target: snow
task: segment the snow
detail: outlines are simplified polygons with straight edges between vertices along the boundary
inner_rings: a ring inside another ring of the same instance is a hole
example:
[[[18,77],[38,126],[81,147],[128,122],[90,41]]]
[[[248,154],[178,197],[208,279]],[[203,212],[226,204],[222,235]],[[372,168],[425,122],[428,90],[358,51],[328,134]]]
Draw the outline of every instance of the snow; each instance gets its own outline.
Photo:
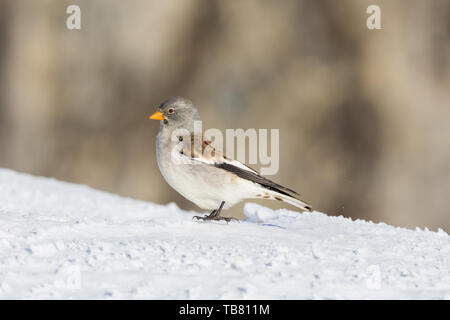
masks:
[[[82,186],[0,169],[0,299],[270,299],[450,299],[450,238],[445,231],[412,230],[341,217],[328,216],[320,212],[302,213],[281,209],[275,211],[249,202],[244,209],[248,219],[241,222],[200,222],[192,220],[193,215],[200,213],[183,211],[174,204],[160,205],[121,197]]]

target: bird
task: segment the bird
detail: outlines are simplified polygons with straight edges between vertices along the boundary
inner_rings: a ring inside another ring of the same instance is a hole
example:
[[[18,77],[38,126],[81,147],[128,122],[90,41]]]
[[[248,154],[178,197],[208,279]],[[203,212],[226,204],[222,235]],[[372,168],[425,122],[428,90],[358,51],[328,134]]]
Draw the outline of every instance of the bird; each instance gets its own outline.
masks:
[[[162,175],[170,186],[183,196],[204,210],[212,210],[209,215],[201,216],[194,216],[193,219],[206,221],[211,220],[224,220],[228,223],[236,218],[222,216],[221,212],[244,200],[251,199],[270,199],[288,203],[305,211],[312,211],[312,207],[299,198],[299,194],[293,190],[276,183],[261,175],[257,171],[238,161],[227,157],[222,151],[209,140],[205,139],[202,134],[195,133],[194,126],[195,121],[201,121],[199,112],[190,99],[177,96],[163,101],[157,110],[148,118],[161,121],[156,140],[156,150],[157,162]]]

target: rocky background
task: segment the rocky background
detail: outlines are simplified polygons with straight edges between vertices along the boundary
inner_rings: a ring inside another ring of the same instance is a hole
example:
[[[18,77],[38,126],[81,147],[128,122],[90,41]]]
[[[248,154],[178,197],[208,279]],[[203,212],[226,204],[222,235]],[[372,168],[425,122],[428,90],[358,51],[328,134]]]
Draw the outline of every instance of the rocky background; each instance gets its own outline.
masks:
[[[450,229],[450,2],[446,0],[416,1],[312,1],[266,1],[258,0],[236,1],[177,0],[167,1],[87,1],[24,1],[0,0],[0,166],[88,185],[125,196],[161,203],[174,201],[185,209],[199,209],[171,190],[160,175],[155,158],[155,138],[159,125],[147,118],[165,98],[176,95],[191,98],[200,110],[205,128],[280,128],[280,171],[273,179],[296,190],[318,210],[331,214],[381,221],[400,226]],[[68,30],[66,9],[71,3],[81,6],[82,30]],[[366,9],[371,3],[381,6],[382,30],[368,30]],[[231,210],[230,214],[242,215],[241,205]],[[280,203],[263,202],[276,208]]]

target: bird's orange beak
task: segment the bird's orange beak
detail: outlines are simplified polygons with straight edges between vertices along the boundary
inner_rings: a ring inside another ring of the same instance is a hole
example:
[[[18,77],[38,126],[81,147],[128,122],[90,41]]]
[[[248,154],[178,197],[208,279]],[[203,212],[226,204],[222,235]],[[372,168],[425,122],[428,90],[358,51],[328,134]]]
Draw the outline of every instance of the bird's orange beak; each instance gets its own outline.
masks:
[[[160,120],[164,120],[165,118],[161,112],[159,111],[156,112],[149,117],[149,119]]]

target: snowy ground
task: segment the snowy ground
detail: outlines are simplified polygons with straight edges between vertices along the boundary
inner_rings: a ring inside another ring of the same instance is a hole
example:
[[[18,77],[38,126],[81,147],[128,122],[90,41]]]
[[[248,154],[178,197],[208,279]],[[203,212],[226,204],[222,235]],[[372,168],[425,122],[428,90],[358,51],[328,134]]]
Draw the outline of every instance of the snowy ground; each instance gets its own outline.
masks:
[[[192,222],[193,212],[185,212],[173,204],[163,206],[120,197],[82,186],[21,174],[0,168],[0,299],[72,298],[190,299],[364,299],[376,298],[450,299],[450,238],[444,231],[412,230],[330,216],[317,212],[301,214],[283,209],[276,211],[253,204],[246,204],[245,213],[249,218],[242,222]]]

